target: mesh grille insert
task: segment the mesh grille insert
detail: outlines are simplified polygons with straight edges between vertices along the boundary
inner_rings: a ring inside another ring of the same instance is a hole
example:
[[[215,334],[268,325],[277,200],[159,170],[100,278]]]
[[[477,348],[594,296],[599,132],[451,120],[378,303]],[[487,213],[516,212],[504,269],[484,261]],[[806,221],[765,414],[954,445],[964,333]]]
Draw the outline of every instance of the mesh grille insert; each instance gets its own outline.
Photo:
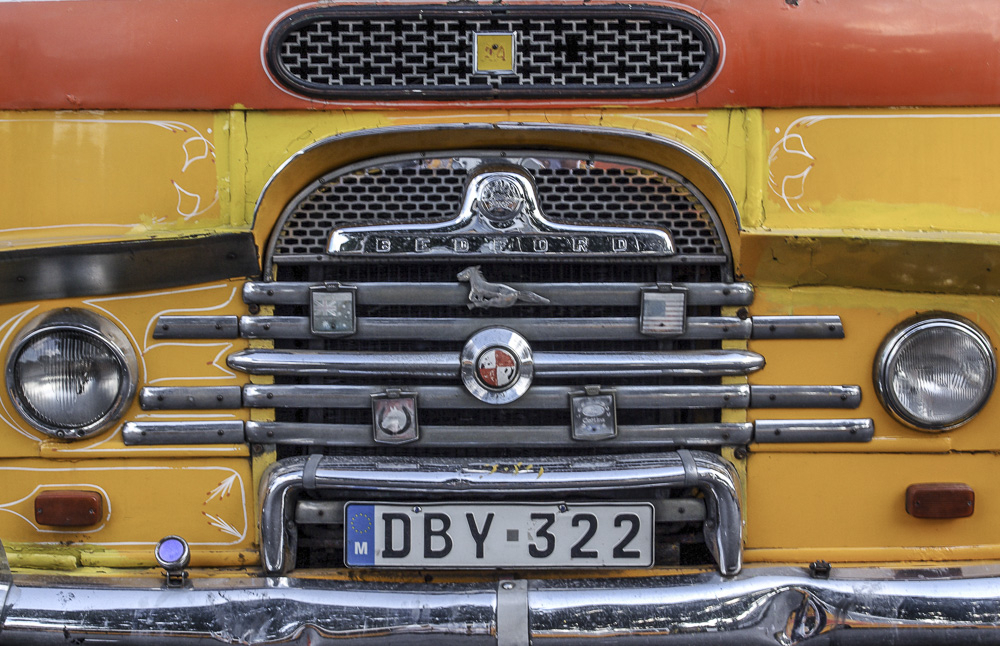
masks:
[[[541,211],[551,220],[573,224],[592,224],[656,226],[670,231],[679,254],[708,255],[725,253],[716,226],[706,209],[682,182],[655,170],[628,163],[574,159],[570,157],[520,158],[508,154],[506,161],[520,164],[531,172],[537,185]],[[276,255],[320,255],[325,253],[332,228],[396,222],[406,223],[448,220],[457,215],[469,171],[492,158],[480,155],[473,157],[430,157],[425,159],[386,162],[323,179],[300,199],[280,232],[275,250]]]
[[[459,96],[523,96],[552,95],[572,88],[578,94],[649,95],[671,96],[692,91],[709,77],[717,59],[715,42],[709,30],[692,16],[675,10],[634,5],[627,7],[472,7],[431,5],[419,7],[332,7],[301,12],[283,21],[269,39],[269,65],[279,79],[302,94],[329,97],[363,97],[374,88],[380,90],[379,98],[449,98]],[[475,34],[515,33],[512,73],[496,74],[476,70]]]

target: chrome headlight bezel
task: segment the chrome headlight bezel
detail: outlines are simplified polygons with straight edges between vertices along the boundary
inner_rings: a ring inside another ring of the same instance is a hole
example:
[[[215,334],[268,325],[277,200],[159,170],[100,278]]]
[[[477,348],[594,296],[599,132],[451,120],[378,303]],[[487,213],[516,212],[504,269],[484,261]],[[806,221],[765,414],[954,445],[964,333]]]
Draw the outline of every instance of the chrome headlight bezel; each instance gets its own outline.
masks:
[[[874,365],[873,377],[876,393],[884,408],[899,421],[916,430],[930,432],[943,432],[959,427],[974,418],[988,402],[996,383],[997,361],[990,339],[981,329],[965,318],[950,313],[932,312],[908,319],[892,330],[886,337],[877,353]],[[919,417],[901,403],[890,384],[900,353],[905,346],[921,334],[938,329],[948,329],[965,335],[981,353],[986,371],[985,388],[963,414],[944,421],[934,421]]]
[[[47,312],[30,321],[16,336],[8,354],[5,372],[8,396],[18,412],[32,427],[53,438],[67,440],[85,439],[103,431],[119,421],[133,401],[137,389],[138,375],[138,364],[135,351],[127,336],[111,321],[91,311],[77,308],[65,308]],[[117,367],[120,382],[114,399],[98,419],[82,425],[56,425],[39,418],[36,409],[25,401],[22,385],[18,377],[18,363],[27,347],[46,336],[68,332],[87,337],[89,341],[105,348]]]

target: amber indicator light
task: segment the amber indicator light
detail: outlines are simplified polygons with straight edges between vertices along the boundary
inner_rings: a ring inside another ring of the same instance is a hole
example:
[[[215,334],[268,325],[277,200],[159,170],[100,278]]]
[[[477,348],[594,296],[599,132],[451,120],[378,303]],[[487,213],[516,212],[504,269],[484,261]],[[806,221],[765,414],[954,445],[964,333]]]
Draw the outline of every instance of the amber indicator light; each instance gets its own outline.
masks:
[[[917,518],[947,519],[968,517],[974,514],[975,496],[974,491],[968,485],[957,483],[926,483],[909,485],[906,492],[906,510],[908,514]]]
[[[35,519],[38,524],[59,527],[83,527],[95,525],[101,521],[103,516],[103,499],[100,493],[89,491],[46,491],[37,495],[34,502],[35,514]]]

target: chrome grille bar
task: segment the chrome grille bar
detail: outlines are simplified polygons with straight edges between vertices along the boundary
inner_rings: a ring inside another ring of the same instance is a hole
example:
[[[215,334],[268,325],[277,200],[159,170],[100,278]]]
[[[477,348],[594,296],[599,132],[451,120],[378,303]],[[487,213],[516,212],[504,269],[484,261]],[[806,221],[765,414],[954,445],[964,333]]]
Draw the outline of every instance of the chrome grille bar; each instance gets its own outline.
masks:
[[[572,353],[538,352],[534,353],[535,373],[541,377],[601,377],[607,375],[622,377],[687,376],[695,377],[710,376],[744,375],[764,368],[764,358],[757,353],[737,350],[708,350],[704,351],[689,351],[634,353]]]
[[[220,421],[182,421],[160,422],[127,422],[123,427],[122,433],[123,441],[126,445],[174,445],[197,444],[242,444],[246,442],[244,422],[236,420],[224,420]]]
[[[595,441],[595,445],[614,445],[636,447],[729,446],[749,444],[755,442],[772,444],[827,443],[835,442],[862,443],[872,441],[875,423],[870,419],[819,419],[815,420],[761,420],[751,423],[727,423],[632,425],[619,426],[619,436]],[[132,422],[125,424],[122,435],[125,444],[147,446],[209,444],[214,445],[252,443],[307,446],[376,447],[372,424],[337,424],[222,420],[218,421]],[[430,425],[423,425],[416,446],[436,448],[458,447],[467,448],[492,448],[545,446],[549,447],[584,446],[585,440],[570,441],[571,434],[568,426],[508,426],[490,431],[481,427]]]
[[[359,305],[400,305],[463,306],[468,304],[469,286],[457,283],[387,283],[363,282],[343,284],[357,289],[357,301]],[[551,305],[562,306],[600,305],[613,306],[636,306],[643,291],[658,288],[656,283],[635,284],[613,283],[545,284],[511,282],[510,286],[521,291],[531,291],[547,298]],[[675,287],[686,290],[688,305],[711,305],[728,306],[749,305],[753,299],[753,288],[747,283],[671,283]],[[297,305],[308,305],[310,288],[320,283],[292,282],[275,283],[265,282],[247,282],[243,289],[243,297],[246,303]]]
[[[460,370],[460,360],[458,352],[400,352],[396,353],[332,352],[291,350],[249,349],[230,355],[226,361],[231,368],[251,374],[375,377],[456,378]],[[709,350],[703,351],[647,352],[534,352],[534,372],[537,377],[587,377],[710,376],[743,375],[763,368],[764,358],[757,353],[738,350]]]
[[[242,389],[238,386],[210,387],[145,387],[140,392],[139,399],[141,407],[145,410],[167,410],[190,409],[196,410],[213,409],[233,409],[242,407]]]
[[[756,316],[752,318],[753,328],[751,339],[844,339],[844,330],[839,316]]]
[[[618,408],[734,408],[779,409],[784,408],[857,409],[861,402],[860,386],[722,385],[718,386],[617,386],[615,390]],[[372,395],[384,392],[385,388],[372,386],[326,385],[251,385],[242,387],[145,387],[140,392],[139,400],[143,410],[184,410],[237,409],[243,406],[258,408],[338,407],[345,408],[363,408],[370,405]],[[408,385],[399,388],[417,394],[422,406],[458,408],[489,408],[493,406],[469,397],[467,391],[459,387]],[[507,408],[550,408],[564,406],[575,387],[536,386],[518,400],[506,405]]]
[[[566,447],[571,438],[569,426],[515,426],[487,429],[480,427],[446,426],[421,424],[418,446],[438,448],[503,448],[508,447],[529,448],[533,447],[548,448]],[[618,425],[618,436],[598,441],[601,446],[626,445],[630,447],[701,447],[749,444],[753,436],[753,423],[716,423],[711,424],[635,425]],[[361,447],[381,446],[374,439],[372,426],[368,424],[318,424],[275,422],[246,422],[246,439],[251,443],[314,446]],[[577,446],[584,446],[583,441],[576,441]]]
[[[752,385],[750,407],[755,408],[845,408],[854,409],[860,406],[862,397],[861,388],[855,385],[833,386],[805,385],[801,386],[781,385]]]
[[[746,408],[750,401],[750,388],[745,385],[724,385],[720,386],[619,386],[615,388],[616,404],[619,409],[640,408]],[[244,389],[244,405],[256,408],[365,408],[371,407],[371,395],[383,393],[384,387],[336,385],[246,385]],[[441,386],[399,386],[400,391],[415,392],[422,408],[489,409],[496,407],[469,396],[465,388]],[[535,386],[519,399],[503,406],[510,409],[567,408],[570,394],[580,388],[565,386]]]
[[[158,317],[152,335],[154,339],[173,338],[217,338],[221,339],[238,338],[239,334],[239,327],[238,316],[168,316]]]
[[[819,420],[811,419],[809,420],[759,420],[755,422],[755,430],[754,441],[761,443],[804,443],[827,442],[869,442],[874,434],[874,422],[870,419],[841,419]]]
[[[633,317],[575,318],[540,318],[536,319],[496,318],[482,319],[472,318],[362,317],[357,319],[357,332],[350,337],[357,340],[405,340],[464,341],[482,329],[489,327],[505,327],[515,329],[529,341],[548,340],[552,341],[605,339],[636,340],[651,338],[640,332],[639,318]],[[308,319],[304,317],[263,317],[245,316],[240,319],[240,334],[246,338],[308,338],[312,336]],[[669,337],[673,339],[749,339],[751,332],[751,322],[733,317],[689,317],[685,334]]]

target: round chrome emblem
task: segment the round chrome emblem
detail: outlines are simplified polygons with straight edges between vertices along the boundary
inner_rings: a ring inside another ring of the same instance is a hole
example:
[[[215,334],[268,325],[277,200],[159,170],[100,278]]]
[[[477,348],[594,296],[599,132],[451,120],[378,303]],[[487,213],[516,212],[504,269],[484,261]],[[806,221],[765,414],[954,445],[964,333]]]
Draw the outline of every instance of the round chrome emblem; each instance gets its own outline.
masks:
[[[489,219],[495,222],[506,222],[516,217],[523,209],[525,200],[520,186],[516,181],[508,177],[499,175],[485,179],[480,187],[478,199],[481,213]]]
[[[477,359],[477,375],[481,383],[488,388],[496,390],[505,390],[513,384],[518,375],[518,362],[511,352],[503,348],[494,347],[483,351]]]
[[[505,404],[515,401],[529,389],[533,375],[533,360],[531,350],[526,340],[514,331],[504,328],[490,328],[479,332],[469,339],[461,354],[461,377],[468,392],[481,401],[491,404]]]

